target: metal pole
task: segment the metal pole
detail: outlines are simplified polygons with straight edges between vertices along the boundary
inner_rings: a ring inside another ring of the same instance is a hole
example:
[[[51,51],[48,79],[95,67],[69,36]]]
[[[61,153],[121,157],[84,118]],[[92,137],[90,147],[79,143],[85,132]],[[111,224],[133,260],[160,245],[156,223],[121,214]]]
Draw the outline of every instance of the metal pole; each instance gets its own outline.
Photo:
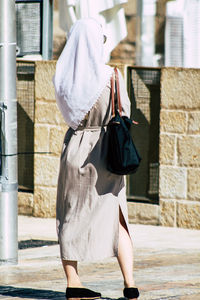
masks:
[[[17,146],[17,112],[16,89],[16,31],[15,0],[1,0],[0,3],[0,110],[1,132],[0,139],[1,143],[0,186],[0,264],[16,264],[18,260],[17,217]]]
[[[47,60],[52,59],[52,55],[53,51],[52,52],[53,44],[53,0],[43,0],[43,8],[42,33],[42,56],[44,60]]]

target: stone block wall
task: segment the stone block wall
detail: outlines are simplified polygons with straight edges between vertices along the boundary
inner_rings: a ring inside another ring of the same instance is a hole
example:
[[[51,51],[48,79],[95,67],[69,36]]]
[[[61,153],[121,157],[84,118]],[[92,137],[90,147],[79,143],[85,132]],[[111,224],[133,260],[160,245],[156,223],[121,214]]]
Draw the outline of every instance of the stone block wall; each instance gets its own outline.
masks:
[[[200,229],[200,83],[200,69],[163,68],[161,80],[161,101],[160,124],[160,176],[159,180],[160,208],[160,224],[166,226],[175,226],[187,228],[193,228]]]
[[[199,184],[200,172],[200,69],[163,68],[161,79],[161,101],[160,124],[160,154],[159,158],[160,162],[159,187],[159,205],[155,205],[142,203],[128,203],[129,217],[131,223],[137,223],[200,229],[200,184]],[[19,193],[19,213],[39,217],[55,217],[56,190],[59,167],[60,154],[64,136],[67,127],[61,114],[58,109],[56,104],[52,77],[55,71],[56,61],[37,61],[35,65],[35,103],[34,126],[34,193]],[[118,65],[126,78],[126,66]]]
[[[56,61],[44,62],[46,61],[36,61],[35,82],[35,99],[34,142],[34,190],[33,213],[34,216],[43,217],[55,217],[56,190],[59,166],[59,161],[62,144],[67,127],[61,114],[58,109],[55,99],[55,94],[52,79],[55,72],[55,67]]]

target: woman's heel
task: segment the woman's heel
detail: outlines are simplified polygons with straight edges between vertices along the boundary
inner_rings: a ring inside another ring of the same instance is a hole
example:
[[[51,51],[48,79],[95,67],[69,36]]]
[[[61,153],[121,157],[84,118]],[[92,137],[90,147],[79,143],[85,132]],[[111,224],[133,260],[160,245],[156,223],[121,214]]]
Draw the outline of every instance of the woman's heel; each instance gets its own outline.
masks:
[[[139,296],[139,292],[137,288],[131,287],[129,288],[124,288],[123,293],[125,298],[131,299],[138,298]]]

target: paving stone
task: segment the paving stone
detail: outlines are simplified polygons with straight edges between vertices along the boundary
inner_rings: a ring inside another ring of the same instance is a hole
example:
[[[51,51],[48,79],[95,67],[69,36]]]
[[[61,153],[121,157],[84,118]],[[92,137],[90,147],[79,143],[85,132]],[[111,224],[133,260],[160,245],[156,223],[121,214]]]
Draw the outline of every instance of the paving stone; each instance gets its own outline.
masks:
[[[190,300],[200,300],[200,231],[156,226],[130,224],[130,231],[134,244],[134,276],[141,295],[139,299],[144,300],[160,300],[165,299]],[[12,266],[0,266],[0,299],[65,299],[66,279],[61,264],[59,256],[59,245],[48,246],[19,250],[19,264]],[[116,258],[110,258],[97,263],[79,263],[79,271],[83,284],[87,287],[101,292],[103,299],[122,300],[123,290],[123,279]],[[38,237],[39,227],[43,226],[43,238],[56,240],[55,234],[52,230],[55,220],[45,220],[20,217],[19,227],[20,231],[19,238],[24,239],[28,231],[32,240]]]

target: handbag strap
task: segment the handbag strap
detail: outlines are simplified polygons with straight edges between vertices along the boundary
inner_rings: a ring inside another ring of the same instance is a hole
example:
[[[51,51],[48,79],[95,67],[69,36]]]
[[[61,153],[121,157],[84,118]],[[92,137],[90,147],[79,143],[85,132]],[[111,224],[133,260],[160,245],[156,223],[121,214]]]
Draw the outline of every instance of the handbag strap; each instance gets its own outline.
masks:
[[[115,78],[114,80],[114,75],[113,73],[111,80],[111,96],[112,110],[112,119],[115,115],[115,101],[114,96],[115,98],[114,88]]]
[[[120,95],[119,78],[118,71],[116,67],[114,69],[115,73],[115,77],[114,78],[114,73],[111,79],[111,93],[112,109],[112,117],[116,116],[115,115],[115,110],[116,106],[115,99],[115,95],[114,86],[116,81],[116,91],[117,105],[119,112],[120,117],[122,114],[121,98]]]
[[[114,78],[114,73],[111,79],[111,92],[112,108],[112,117],[116,116],[115,115],[115,96],[114,87],[116,81],[117,91],[117,103],[119,111],[120,118],[122,116],[122,112],[121,99],[120,92],[119,81],[119,77],[117,68],[115,66],[114,70],[115,72],[115,76]],[[132,120],[132,123],[136,125],[140,124],[136,121]]]
[[[114,68],[116,81],[117,91],[117,101],[119,113],[120,117],[122,115],[122,111],[121,100],[120,92],[119,81],[119,77],[117,68],[116,67]]]

